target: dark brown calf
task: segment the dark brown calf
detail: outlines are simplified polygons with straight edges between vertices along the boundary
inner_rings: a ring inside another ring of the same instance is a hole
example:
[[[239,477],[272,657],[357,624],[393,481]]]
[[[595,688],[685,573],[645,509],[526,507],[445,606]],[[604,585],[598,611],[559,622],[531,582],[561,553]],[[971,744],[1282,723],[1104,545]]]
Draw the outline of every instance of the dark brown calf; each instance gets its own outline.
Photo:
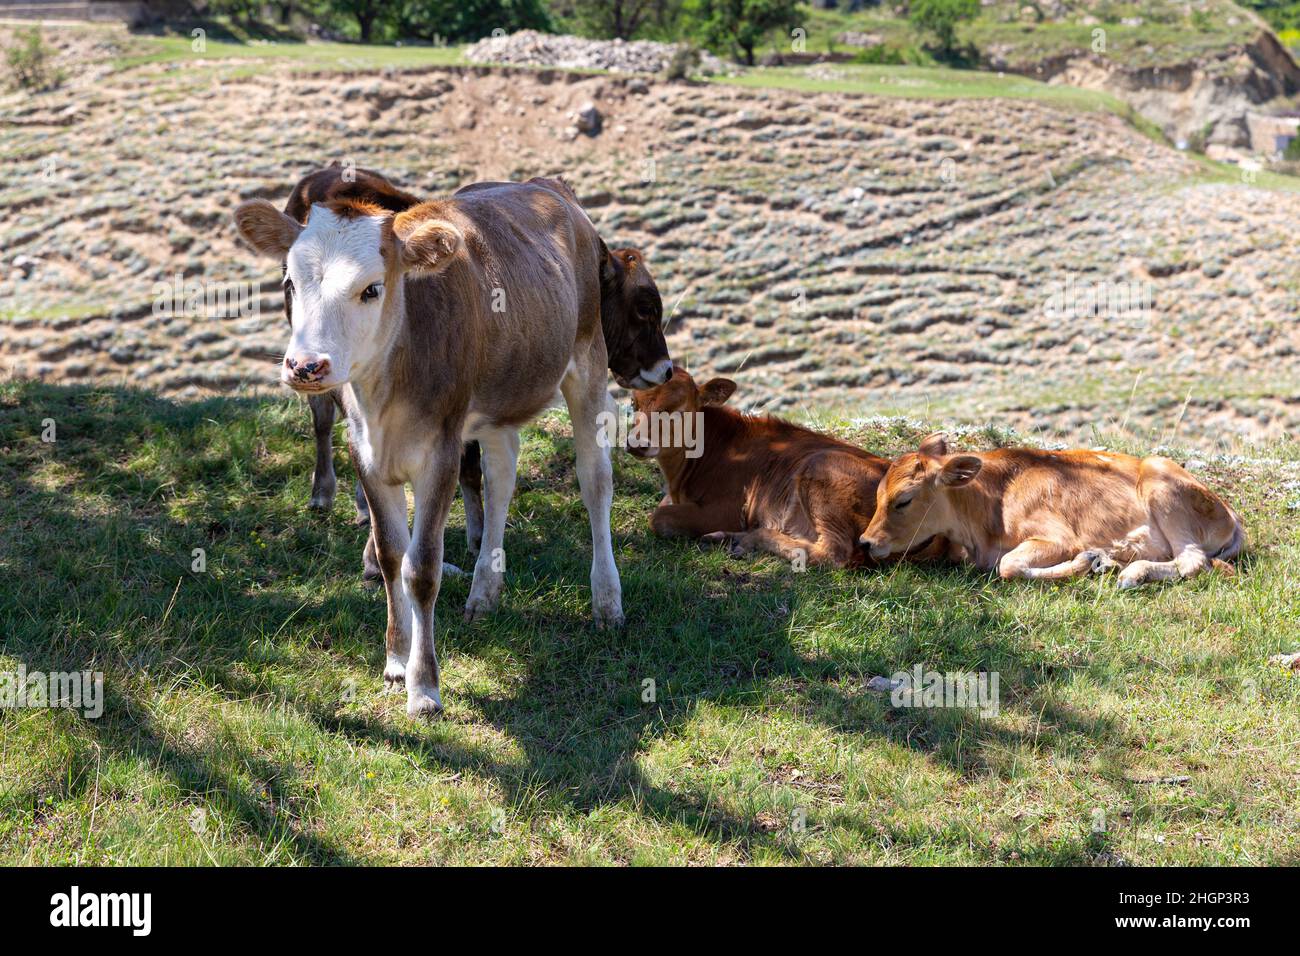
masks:
[[[730,545],[733,552],[766,551],[790,560],[841,567],[859,566],[867,558],[857,542],[874,512],[877,487],[890,462],[840,440],[774,418],[746,416],[723,405],[737,385],[729,379],[715,378],[698,388],[691,376],[678,367],[670,381],[656,388],[634,392],[636,416],[627,441],[627,451],[638,457],[655,459],[667,480],[667,494],[652,516],[652,528],[660,536],[687,536]]]

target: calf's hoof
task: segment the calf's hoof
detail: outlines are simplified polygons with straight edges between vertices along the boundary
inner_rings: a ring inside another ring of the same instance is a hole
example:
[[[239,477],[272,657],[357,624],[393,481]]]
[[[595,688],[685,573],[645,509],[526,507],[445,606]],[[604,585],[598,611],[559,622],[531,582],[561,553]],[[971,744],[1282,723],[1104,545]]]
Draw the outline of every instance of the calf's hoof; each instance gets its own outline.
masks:
[[[490,600],[471,597],[467,602],[464,611],[464,621],[471,622],[483,619],[496,609],[497,603],[495,599]]]
[[[622,588],[616,572],[607,572],[593,571],[591,586],[591,600],[594,623],[598,629],[612,629],[621,628],[625,622],[622,606]]]
[[[337,487],[337,483],[332,477],[317,483],[314,475],[311,495],[308,506],[310,510],[323,511],[328,511],[332,509]]]
[[[1106,573],[1118,569],[1119,565],[1107,554],[1103,551],[1097,550],[1091,550],[1083,553],[1086,558],[1090,563],[1090,573]]]
[[[593,608],[593,621],[598,629],[609,630],[622,628],[626,621],[620,606],[605,607],[597,606]]]
[[[1130,565],[1121,572],[1118,583],[1119,589],[1131,589],[1145,584],[1147,580],[1145,562],[1138,562]]]
[[[702,536],[701,541],[711,545],[723,547],[730,557],[737,558],[746,556],[751,550],[746,543],[746,535],[728,532],[715,532]]]
[[[442,708],[439,689],[435,688],[430,688],[425,691],[413,689],[408,689],[407,712],[408,716],[415,719],[431,719],[441,714]]]
[[[499,603],[504,580],[492,571],[485,577],[481,564],[476,570],[470,593],[465,608],[465,621],[470,622],[481,619],[496,609]]]
[[[393,693],[403,688],[405,683],[405,668],[402,663],[395,661],[389,661],[386,666],[383,675],[385,693]]]

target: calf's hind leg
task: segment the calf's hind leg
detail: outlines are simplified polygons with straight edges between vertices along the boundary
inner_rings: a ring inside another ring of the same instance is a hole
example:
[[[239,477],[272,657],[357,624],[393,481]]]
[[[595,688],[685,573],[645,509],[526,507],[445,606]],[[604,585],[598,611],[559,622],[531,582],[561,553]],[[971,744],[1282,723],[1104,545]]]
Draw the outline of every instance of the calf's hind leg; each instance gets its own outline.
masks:
[[[1148,458],[1143,461],[1139,478],[1139,493],[1146,507],[1149,524],[1157,529],[1168,544],[1168,560],[1136,560],[1121,571],[1120,588],[1132,588],[1148,582],[1192,577],[1212,566],[1206,545],[1213,551],[1218,551],[1219,543],[1230,540],[1236,523],[1234,518],[1217,498],[1174,463],[1163,458]]]
[[[481,464],[481,449],[477,442],[471,441],[464,444],[461,458],[460,471],[460,484],[464,505],[466,538],[468,550],[476,556],[481,550],[484,522],[484,511],[482,493],[483,474]]]
[[[593,555],[591,572],[592,604],[593,617],[598,627],[620,627],[624,621],[621,599],[621,584],[612,549],[611,519],[613,479],[609,436],[605,434],[601,414],[612,411],[605,383],[607,365],[603,348],[589,350],[561,382],[561,390],[569,410],[573,427],[580,492],[589,517]]]
[[[485,498],[481,544],[465,609],[465,620],[475,620],[494,610],[499,602],[505,571],[504,533],[508,510],[515,484],[520,441],[517,429],[504,427],[483,430],[478,436],[485,467],[483,471]]]

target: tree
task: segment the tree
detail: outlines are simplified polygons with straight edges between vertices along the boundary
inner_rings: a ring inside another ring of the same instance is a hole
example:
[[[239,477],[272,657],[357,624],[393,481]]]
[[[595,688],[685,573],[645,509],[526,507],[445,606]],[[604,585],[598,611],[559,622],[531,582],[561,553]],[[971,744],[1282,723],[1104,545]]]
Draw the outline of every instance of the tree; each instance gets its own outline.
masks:
[[[597,37],[631,39],[657,9],[654,0],[573,0],[572,6],[575,15],[587,32]]]
[[[705,44],[716,49],[739,50],[745,63],[752,66],[755,62],[754,50],[767,34],[776,29],[787,31],[799,25],[803,10],[798,0],[686,0],[682,8],[682,20],[684,28],[696,36]]]
[[[939,48],[943,53],[950,54],[956,49],[956,26],[960,22],[974,19],[979,14],[981,7],[980,0],[912,0],[909,12],[909,20],[916,28],[933,33],[939,42]]]
[[[482,38],[499,29],[509,33],[524,29],[552,32],[556,27],[543,0],[402,0],[393,18],[394,31],[400,36],[433,39],[437,37],[450,42],[471,42]]]
[[[361,42],[367,43],[371,41],[375,23],[396,13],[400,5],[399,0],[329,0],[329,5],[335,12],[354,18],[358,24]]]

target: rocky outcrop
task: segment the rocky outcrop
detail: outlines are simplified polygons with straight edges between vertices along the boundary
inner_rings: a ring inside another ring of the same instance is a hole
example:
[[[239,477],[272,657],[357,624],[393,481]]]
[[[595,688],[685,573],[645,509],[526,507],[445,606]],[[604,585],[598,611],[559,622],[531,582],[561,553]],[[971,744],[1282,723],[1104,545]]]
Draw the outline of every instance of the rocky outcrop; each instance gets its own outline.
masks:
[[[1147,118],[1156,123],[1172,141],[1204,146],[1209,154],[1232,159],[1251,151],[1246,121],[1247,113],[1259,105],[1300,91],[1300,68],[1272,32],[1262,28],[1256,39],[1248,44],[1230,46],[1202,58],[1165,66],[1130,67],[1112,57],[1079,49],[1039,62],[1016,62],[1013,51],[993,49],[986,52],[986,65],[992,69],[1023,74],[1043,81],[1101,90],[1120,96]]]
[[[509,35],[489,37],[469,47],[465,55],[470,62],[512,65],[541,66],[571,69],[597,69],[623,73],[660,73],[666,70],[680,45],[649,41],[595,40],[566,35],[555,35],[526,30]],[[706,75],[732,73],[732,68],[711,54],[702,51],[696,72]]]

